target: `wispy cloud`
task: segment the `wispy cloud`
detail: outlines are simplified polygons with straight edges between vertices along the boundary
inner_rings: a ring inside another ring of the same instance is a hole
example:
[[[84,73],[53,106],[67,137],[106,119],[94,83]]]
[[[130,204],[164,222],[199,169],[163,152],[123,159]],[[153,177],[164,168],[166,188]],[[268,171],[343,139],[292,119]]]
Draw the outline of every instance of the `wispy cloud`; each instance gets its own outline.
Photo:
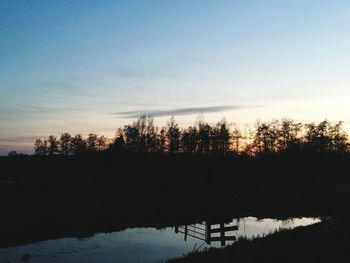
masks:
[[[11,136],[13,137],[0,138],[0,143],[19,143],[34,142],[37,138],[41,138],[45,136]]]
[[[24,106],[10,107],[4,106],[0,106],[0,120],[16,120],[30,117],[31,119],[40,116],[63,116],[64,113],[70,113],[75,112],[82,111],[81,109],[73,107],[58,107],[52,106],[50,107],[44,106],[22,105]]]
[[[174,116],[189,115],[205,113],[214,113],[226,111],[231,110],[236,110],[248,108],[256,108],[262,106],[256,105],[220,105],[222,106],[200,107],[195,107],[181,108],[165,110],[145,110],[129,111],[113,113],[113,114],[118,116],[122,118],[137,118],[141,116],[148,116],[159,117]]]

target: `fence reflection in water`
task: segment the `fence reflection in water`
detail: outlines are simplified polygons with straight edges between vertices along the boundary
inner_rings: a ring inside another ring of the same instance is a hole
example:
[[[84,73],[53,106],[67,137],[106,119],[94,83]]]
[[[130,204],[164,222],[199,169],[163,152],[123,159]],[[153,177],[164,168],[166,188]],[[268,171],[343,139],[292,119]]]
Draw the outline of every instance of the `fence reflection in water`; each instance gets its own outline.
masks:
[[[201,240],[207,243],[207,244],[211,244],[211,242],[221,242],[221,245],[224,246],[226,245],[226,241],[235,241],[237,236],[230,234],[229,236],[228,232],[238,231],[238,224],[232,225],[232,222],[229,223],[204,221],[205,222],[195,224],[180,226],[175,226],[175,233],[180,233],[184,235],[184,239],[186,242],[188,236]]]

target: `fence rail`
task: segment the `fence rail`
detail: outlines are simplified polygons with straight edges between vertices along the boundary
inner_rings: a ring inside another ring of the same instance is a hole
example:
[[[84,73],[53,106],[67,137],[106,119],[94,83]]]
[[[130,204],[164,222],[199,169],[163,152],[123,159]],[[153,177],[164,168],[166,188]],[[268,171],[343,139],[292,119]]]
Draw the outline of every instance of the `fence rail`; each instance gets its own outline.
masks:
[[[217,223],[213,224],[208,222],[203,223],[195,224],[192,225],[178,226],[175,227],[175,233],[179,233],[184,234],[184,238],[186,242],[188,236],[201,240],[205,241],[207,244],[211,244],[211,242],[220,242],[223,247],[226,243],[226,241],[235,241],[236,239],[235,235],[226,235],[227,232],[238,231],[238,225],[231,225],[227,226],[223,223]],[[213,234],[216,234],[219,233],[219,236],[213,236]],[[216,226],[219,225],[219,227]]]

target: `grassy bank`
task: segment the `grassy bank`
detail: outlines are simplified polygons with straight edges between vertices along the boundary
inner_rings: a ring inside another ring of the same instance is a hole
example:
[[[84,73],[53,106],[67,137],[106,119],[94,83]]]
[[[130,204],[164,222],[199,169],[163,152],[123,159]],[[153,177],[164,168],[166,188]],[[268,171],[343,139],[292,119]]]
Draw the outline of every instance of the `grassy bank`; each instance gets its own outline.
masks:
[[[232,245],[221,249],[213,248],[204,251],[191,253],[183,257],[170,260],[166,263],[194,263],[199,262],[203,263],[208,262],[238,262],[242,263],[253,262],[341,262],[347,262],[349,257],[349,243],[348,239],[350,232],[350,225],[347,218],[332,218],[321,223],[305,227],[301,227],[294,230],[287,230],[275,233],[263,238],[258,238],[251,241],[247,240],[240,240]]]

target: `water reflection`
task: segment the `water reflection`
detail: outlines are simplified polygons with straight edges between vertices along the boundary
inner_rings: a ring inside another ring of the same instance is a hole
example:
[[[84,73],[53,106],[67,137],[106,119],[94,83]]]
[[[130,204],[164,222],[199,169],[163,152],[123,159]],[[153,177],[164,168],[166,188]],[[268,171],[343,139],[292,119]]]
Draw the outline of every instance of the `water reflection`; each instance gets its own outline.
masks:
[[[175,233],[184,235],[184,241],[187,241],[188,237],[203,241],[208,245],[212,245],[213,242],[220,242],[221,247],[230,244],[240,238],[252,239],[256,237],[262,237],[283,229],[291,229],[302,226],[305,226],[321,222],[320,218],[292,218],[284,220],[269,219],[269,218],[260,219],[253,217],[246,217],[239,219],[234,219],[227,221],[218,222],[214,223],[210,221],[204,221],[200,223],[175,227]]]
[[[238,231],[238,225],[231,222],[227,223],[223,222],[219,223],[215,223],[208,221],[204,221],[206,222],[189,225],[181,226],[175,226],[175,233],[182,233],[184,236],[184,240],[186,241],[188,236],[201,240],[205,242],[209,245],[213,242],[219,241],[221,242],[221,246],[225,246],[226,241],[235,241],[237,236],[228,233],[231,232]]]
[[[153,262],[157,262],[170,258],[179,256],[199,248],[220,247],[223,243],[222,233],[224,233],[224,245],[232,244],[236,238],[245,237],[249,239],[258,236],[263,236],[280,229],[290,229],[299,226],[304,226],[320,222],[320,220],[315,218],[300,218],[285,220],[263,219],[259,220],[253,217],[240,218],[224,222],[203,222],[193,225],[187,227],[187,234],[185,238],[185,231],[186,226],[177,226],[177,234],[173,233],[176,229],[171,227],[160,230],[153,228],[138,228],[130,229],[120,232],[98,234],[92,237],[83,239],[69,238],[39,242],[32,244],[0,249],[0,262],[20,262],[24,260],[31,262],[85,262]],[[210,231],[210,243],[208,237]],[[193,231],[200,233],[195,235]],[[197,239],[197,235],[201,237]],[[210,230],[207,226],[210,225]]]

